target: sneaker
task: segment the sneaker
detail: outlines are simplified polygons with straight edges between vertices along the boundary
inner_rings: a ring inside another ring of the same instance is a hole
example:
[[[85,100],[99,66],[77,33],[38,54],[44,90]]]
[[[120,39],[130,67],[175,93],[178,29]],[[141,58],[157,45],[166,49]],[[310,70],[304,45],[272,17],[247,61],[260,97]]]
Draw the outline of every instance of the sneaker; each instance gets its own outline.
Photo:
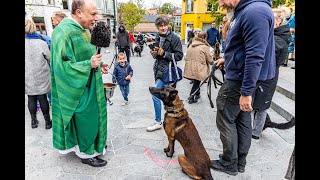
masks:
[[[280,65],[283,67],[287,67],[289,65],[285,64]]]
[[[128,104],[128,101],[125,101],[121,103],[121,106],[124,106]]]
[[[245,172],[245,167],[244,166],[240,166],[238,163],[238,172],[243,173]],[[219,157],[221,160],[223,156],[222,152],[220,155],[219,153]]]
[[[245,172],[245,167],[243,166],[239,166],[238,164],[238,172],[243,173]]]
[[[154,122],[151,126],[147,127],[146,131],[147,130],[149,132],[151,132],[162,128],[162,122],[158,123],[160,122]]]
[[[294,66],[292,67],[291,68],[291,69],[295,69],[295,66]]]
[[[196,100],[200,98],[201,97],[200,94],[199,95],[195,95],[195,98]]]
[[[220,162],[219,160],[212,160],[211,163],[211,168],[218,171],[227,173],[228,174],[232,175],[234,176],[238,174],[238,172],[237,168],[231,168],[227,166],[223,166]]]
[[[198,100],[194,98],[190,98],[188,102],[190,104],[198,102]]]

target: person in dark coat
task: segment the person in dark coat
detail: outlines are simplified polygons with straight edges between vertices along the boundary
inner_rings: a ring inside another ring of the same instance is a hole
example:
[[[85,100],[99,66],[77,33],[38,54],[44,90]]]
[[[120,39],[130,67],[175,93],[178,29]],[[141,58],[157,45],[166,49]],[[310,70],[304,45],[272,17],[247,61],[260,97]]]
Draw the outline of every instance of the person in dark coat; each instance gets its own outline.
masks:
[[[211,25],[211,28],[208,29],[206,33],[207,33],[207,36],[208,34],[206,41],[207,39],[207,41],[210,45],[210,46],[214,48],[214,47],[217,41],[218,42],[220,43],[221,41],[221,37],[219,31],[216,27],[216,21],[213,21]]]
[[[125,52],[125,53],[127,57],[127,62],[130,63],[130,39],[129,34],[126,30],[124,24],[120,24],[119,29],[119,30],[116,35],[117,40],[116,41],[116,45],[118,46],[119,50],[119,52]]]
[[[193,27],[189,26],[191,27],[189,27],[190,29],[187,34],[187,40],[189,43],[189,40],[195,36],[195,35],[193,31],[194,31]]]
[[[257,139],[261,136],[261,134],[266,118],[267,114],[267,110],[270,106],[276,87],[278,79],[279,73],[279,68],[284,62],[286,58],[288,51],[288,46],[291,38],[289,25],[285,23],[285,17],[280,10],[273,10],[275,19],[274,27],[275,27],[274,31],[275,43],[276,65],[276,72],[275,77],[269,80],[261,81],[258,87],[255,92],[254,100],[253,105],[253,109],[254,116],[253,125],[252,138]]]
[[[155,83],[155,87],[160,88],[169,84],[165,83],[163,80],[165,69],[168,68],[170,61],[173,62],[173,55],[176,62],[181,61],[183,57],[183,53],[182,46],[180,39],[169,27],[169,22],[166,18],[162,17],[158,17],[155,22],[155,26],[156,26],[159,32],[155,40],[154,46],[150,51],[151,55],[155,60],[153,67]],[[155,112],[155,119],[152,125],[146,128],[148,132],[154,131],[162,128],[161,115],[161,100],[155,96],[152,96]]]

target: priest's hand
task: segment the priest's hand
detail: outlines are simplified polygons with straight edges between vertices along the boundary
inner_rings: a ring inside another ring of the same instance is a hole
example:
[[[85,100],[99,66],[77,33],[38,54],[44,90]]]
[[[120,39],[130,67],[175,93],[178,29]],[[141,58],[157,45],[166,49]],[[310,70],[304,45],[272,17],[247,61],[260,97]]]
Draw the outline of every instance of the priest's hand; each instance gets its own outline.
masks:
[[[91,67],[94,68],[98,68],[96,67],[100,66],[102,59],[102,55],[100,54],[96,54],[98,53],[94,54],[91,58]]]

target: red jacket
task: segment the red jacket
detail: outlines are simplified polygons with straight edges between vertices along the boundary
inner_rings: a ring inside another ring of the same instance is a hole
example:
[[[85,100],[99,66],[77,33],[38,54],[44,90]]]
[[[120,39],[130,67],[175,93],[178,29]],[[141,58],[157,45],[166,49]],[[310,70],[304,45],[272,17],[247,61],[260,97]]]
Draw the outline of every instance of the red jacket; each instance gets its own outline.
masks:
[[[134,37],[132,33],[129,33],[130,44],[132,42],[136,43],[136,39],[135,41]]]

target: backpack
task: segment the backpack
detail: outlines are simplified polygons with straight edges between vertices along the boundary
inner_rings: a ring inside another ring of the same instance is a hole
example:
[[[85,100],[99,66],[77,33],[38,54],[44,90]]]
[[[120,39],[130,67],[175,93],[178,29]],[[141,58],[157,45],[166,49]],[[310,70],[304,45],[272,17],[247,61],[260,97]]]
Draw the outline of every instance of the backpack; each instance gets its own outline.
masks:
[[[41,40],[45,41],[47,44],[50,51],[51,38],[48,36],[43,34],[39,34]]]

